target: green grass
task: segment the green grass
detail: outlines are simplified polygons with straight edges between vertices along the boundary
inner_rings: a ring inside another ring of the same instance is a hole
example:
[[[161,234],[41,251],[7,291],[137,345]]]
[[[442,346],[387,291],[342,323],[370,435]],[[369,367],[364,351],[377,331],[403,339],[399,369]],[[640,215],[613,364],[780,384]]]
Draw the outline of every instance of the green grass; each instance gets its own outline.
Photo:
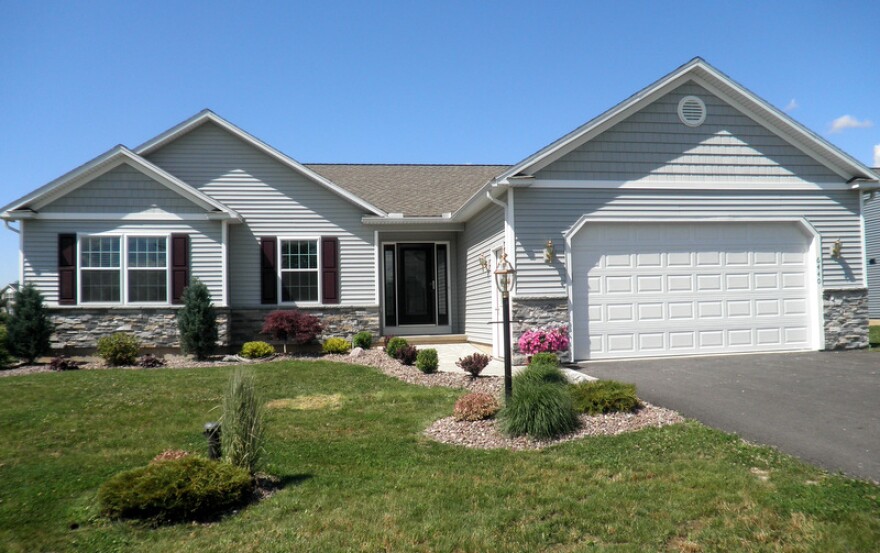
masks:
[[[128,522],[111,522],[99,516],[96,501],[98,486],[116,472],[143,465],[165,448],[203,449],[202,423],[214,419],[230,369],[72,371],[0,379],[0,551],[476,551],[877,551],[880,547],[880,487],[824,473],[770,449],[747,445],[734,437],[693,422],[618,436],[581,440],[538,452],[479,451],[432,443],[420,433],[433,420],[450,414],[459,391],[406,385],[367,368],[327,363],[289,362],[256,366],[260,387],[266,401],[291,399],[267,411],[268,469],[283,478],[287,485],[271,498],[216,523],[153,528]],[[335,397],[333,402],[308,401],[308,397]]]
[[[869,343],[872,348],[880,348],[880,325],[869,326]]]

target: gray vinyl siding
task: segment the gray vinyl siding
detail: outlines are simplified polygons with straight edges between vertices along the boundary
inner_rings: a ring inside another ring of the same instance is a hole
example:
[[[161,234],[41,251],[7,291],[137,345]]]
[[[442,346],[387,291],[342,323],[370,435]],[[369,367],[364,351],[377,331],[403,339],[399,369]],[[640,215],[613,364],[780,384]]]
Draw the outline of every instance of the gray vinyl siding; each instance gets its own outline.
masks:
[[[155,181],[129,165],[123,164],[92,180],[40,209],[41,212],[68,213],[136,213],[152,209],[158,209],[177,214],[188,213],[205,213],[204,209],[160,183]]]
[[[753,180],[757,177],[768,183],[843,182],[839,176],[697,84],[689,81],[536,173],[538,179],[562,179],[627,181],[632,180],[697,182]],[[707,109],[705,122],[699,127],[688,127],[679,120],[677,109],[679,100],[686,95],[695,95],[704,101]]]
[[[874,192],[864,194],[864,210],[866,257],[868,261],[867,269],[867,277],[869,292],[869,316],[873,319],[880,319],[880,192]],[[870,264],[873,258],[875,264]]]
[[[562,296],[567,293],[564,284],[566,277],[563,233],[570,228],[584,215],[615,217],[772,217],[806,218],[822,237],[822,254],[824,287],[861,287],[863,267],[858,193],[849,191],[809,192],[741,192],[627,191],[591,189],[569,189],[527,188],[515,190],[517,296]],[[543,252],[548,239],[552,238],[558,259],[551,265],[544,263]],[[830,245],[837,239],[842,240],[842,256],[838,261],[830,258]]]
[[[459,277],[464,284],[464,293],[460,296],[464,303],[460,308],[464,315],[464,331],[470,341],[485,343],[493,343],[493,329],[489,323],[492,319],[492,300],[493,286],[492,275],[481,268],[479,261],[480,255],[485,255],[491,266],[492,250],[504,244],[504,209],[495,205],[491,205],[465,223],[461,251],[464,257],[460,265]]]
[[[180,233],[187,233],[190,237],[190,275],[198,278],[208,286],[215,304],[222,305],[222,270],[221,223],[212,221],[153,222],[83,221],[71,222],[30,220],[24,224],[24,283],[33,283],[43,295],[49,305],[57,305],[58,293],[58,235],[66,233],[88,234],[107,233],[126,233],[142,235]]]
[[[340,243],[340,292],[342,305],[376,305],[376,269],[372,230],[361,224],[362,209],[242,141],[210,122],[152,153],[148,157],[152,162],[235,210],[243,216],[244,224],[230,226],[229,266],[230,304],[236,308],[260,306],[260,270],[259,237],[266,236],[301,238],[316,238],[322,236],[337,236]]]

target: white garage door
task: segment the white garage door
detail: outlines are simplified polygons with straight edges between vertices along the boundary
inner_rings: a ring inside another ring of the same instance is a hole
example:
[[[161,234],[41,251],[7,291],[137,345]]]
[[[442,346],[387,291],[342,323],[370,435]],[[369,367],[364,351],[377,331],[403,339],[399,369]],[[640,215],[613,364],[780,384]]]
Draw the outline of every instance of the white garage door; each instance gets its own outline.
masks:
[[[810,249],[811,238],[795,223],[588,223],[571,240],[574,355],[576,359],[592,359],[815,349],[815,290]]]

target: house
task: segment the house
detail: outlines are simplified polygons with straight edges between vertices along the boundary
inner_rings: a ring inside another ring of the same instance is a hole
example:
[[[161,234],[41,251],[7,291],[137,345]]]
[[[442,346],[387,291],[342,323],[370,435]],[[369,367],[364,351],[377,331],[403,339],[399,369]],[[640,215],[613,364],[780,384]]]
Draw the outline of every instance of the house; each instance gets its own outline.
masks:
[[[7,314],[11,314],[14,301],[15,295],[19,288],[19,282],[14,282],[7,285],[0,290],[0,305]]]
[[[880,192],[870,189],[863,192],[863,205],[866,258],[867,262],[866,269],[866,275],[869,294],[869,316],[871,320],[880,320]],[[872,169],[876,174],[880,174],[880,167]]]
[[[296,308],[320,315],[328,335],[348,335],[364,329],[383,335],[453,335],[500,350],[500,301],[491,278],[503,251],[518,271],[510,302],[516,333],[543,324],[570,324],[574,359],[854,348],[867,346],[867,295],[863,240],[862,193],[879,185],[877,175],[698,57],[514,166],[306,165],[295,160],[207,110],[135,148],[116,147],[3,208],[1,217],[19,224],[22,251],[21,282],[37,285],[52,309],[58,347],[91,347],[102,333],[128,329],[153,346],[176,346],[175,314],[184,287],[194,277],[208,285],[220,316],[223,341],[233,344],[256,338],[265,314],[280,308]]]

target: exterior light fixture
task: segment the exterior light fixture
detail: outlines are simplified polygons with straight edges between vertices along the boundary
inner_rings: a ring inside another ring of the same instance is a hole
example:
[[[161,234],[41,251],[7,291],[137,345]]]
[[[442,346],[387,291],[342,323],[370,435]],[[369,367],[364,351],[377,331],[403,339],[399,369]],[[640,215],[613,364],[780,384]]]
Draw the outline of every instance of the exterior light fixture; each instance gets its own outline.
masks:
[[[489,264],[488,259],[485,253],[480,255],[479,260],[479,264],[483,272],[488,272],[489,270]]]
[[[504,338],[504,372],[505,402],[509,401],[512,391],[511,343],[510,320],[510,292],[513,288],[515,283],[516,271],[507,259],[507,254],[504,252],[494,274],[496,285],[502,297],[503,330]]]
[[[840,238],[833,243],[831,250],[831,258],[836,259],[841,258],[842,243]]]
[[[554,246],[552,240],[548,240],[545,247],[544,252],[544,260],[546,264],[552,264],[555,259],[555,253]]]

